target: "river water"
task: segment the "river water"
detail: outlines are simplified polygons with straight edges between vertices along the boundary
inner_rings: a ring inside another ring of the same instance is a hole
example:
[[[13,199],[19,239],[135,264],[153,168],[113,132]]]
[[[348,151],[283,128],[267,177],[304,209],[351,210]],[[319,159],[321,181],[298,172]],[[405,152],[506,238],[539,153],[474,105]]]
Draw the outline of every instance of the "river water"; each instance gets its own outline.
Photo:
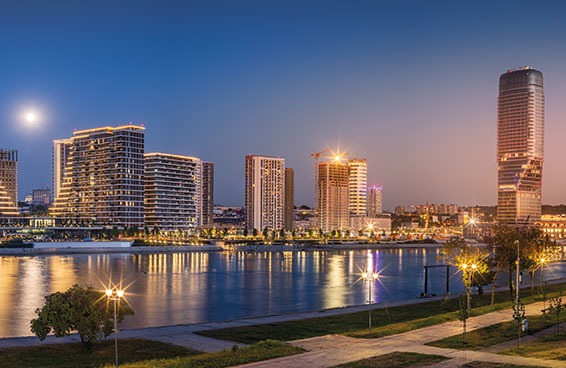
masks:
[[[368,301],[368,284],[360,281],[361,270],[368,266],[380,272],[380,279],[372,287],[372,300],[379,302],[418,297],[424,289],[424,265],[444,264],[438,248],[281,252],[209,252],[134,254],[89,254],[6,257],[0,257],[0,337],[7,337],[31,335],[29,324],[45,295],[58,291],[63,291],[75,284],[103,289],[110,279],[128,284],[126,297],[136,311],[135,316],[127,317],[122,324],[122,328],[130,328],[225,320],[244,317],[295,312],[364,304]],[[429,270],[429,293],[444,294],[446,286],[446,271],[443,267]],[[559,278],[566,274],[563,263],[544,270],[545,279]],[[464,289],[457,269],[451,268],[450,292],[458,292]]]

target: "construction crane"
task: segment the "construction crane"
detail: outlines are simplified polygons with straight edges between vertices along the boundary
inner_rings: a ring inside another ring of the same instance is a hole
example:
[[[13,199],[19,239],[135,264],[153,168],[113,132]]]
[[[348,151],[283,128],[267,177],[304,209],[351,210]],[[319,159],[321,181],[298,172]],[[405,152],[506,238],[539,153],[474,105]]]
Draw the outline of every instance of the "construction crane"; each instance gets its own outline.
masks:
[[[317,223],[318,209],[318,161],[319,157],[326,158],[332,158],[336,161],[339,161],[343,157],[347,156],[349,153],[334,153],[330,147],[324,150],[310,155],[315,158],[315,206],[314,210],[315,222],[315,227]],[[328,152],[331,152],[331,154],[322,155]]]
[[[425,212],[424,216],[425,220],[425,233],[428,233],[429,223],[429,209],[430,207],[428,201],[426,201],[426,205],[425,206],[421,205],[410,205],[409,207],[415,208],[417,211],[420,206],[425,207],[426,212]]]

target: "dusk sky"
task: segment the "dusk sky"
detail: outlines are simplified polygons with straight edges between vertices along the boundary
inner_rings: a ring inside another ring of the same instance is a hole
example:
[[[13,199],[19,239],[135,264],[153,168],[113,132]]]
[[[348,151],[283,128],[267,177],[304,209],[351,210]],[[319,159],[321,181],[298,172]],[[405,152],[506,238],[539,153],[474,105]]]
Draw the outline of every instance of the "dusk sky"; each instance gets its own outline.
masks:
[[[508,69],[529,65],[544,72],[546,104],[545,157],[543,176],[543,204],[565,203],[566,170],[563,163],[566,156],[566,7],[559,2],[423,1],[50,1],[0,1],[0,148],[19,149],[21,200],[31,189],[52,184],[51,140],[70,137],[74,130],[133,122],[146,125],[146,152],[162,152],[195,156],[215,163],[215,204],[244,205],[244,156],[249,153],[285,157],[287,166],[295,169],[295,204],[314,204],[314,163],[309,154],[339,145],[353,157],[367,157],[369,184],[384,185],[384,207],[391,210],[396,205],[428,202],[496,205],[496,138],[498,77]],[[31,128],[23,118],[30,110],[38,115],[37,125]]]

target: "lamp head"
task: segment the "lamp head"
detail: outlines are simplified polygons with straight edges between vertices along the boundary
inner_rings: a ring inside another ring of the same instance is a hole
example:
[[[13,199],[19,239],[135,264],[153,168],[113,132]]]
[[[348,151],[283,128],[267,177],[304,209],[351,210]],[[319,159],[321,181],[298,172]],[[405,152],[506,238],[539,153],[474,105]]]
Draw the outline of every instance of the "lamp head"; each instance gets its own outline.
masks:
[[[108,297],[112,295],[112,290],[110,289],[106,289],[105,292]]]
[[[124,290],[117,290],[116,293],[119,298],[123,297],[124,295]]]
[[[363,272],[362,274],[362,278],[367,279],[368,275],[368,273],[367,272]]]

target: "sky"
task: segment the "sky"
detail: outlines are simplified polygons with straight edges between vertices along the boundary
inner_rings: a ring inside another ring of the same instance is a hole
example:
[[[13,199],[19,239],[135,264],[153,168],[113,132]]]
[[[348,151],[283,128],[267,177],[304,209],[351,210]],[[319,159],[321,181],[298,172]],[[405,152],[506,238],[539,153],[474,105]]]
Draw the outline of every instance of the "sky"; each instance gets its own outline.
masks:
[[[334,1],[216,1],[53,1],[0,0],[0,147],[19,150],[21,198],[33,189],[52,184],[52,139],[69,138],[74,130],[133,123],[146,125],[146,152],[162,152],[199,157],[215,163],[215,203],[233,206],[244,205],[244,156],[249,153],[285,157],[287,167],[295,168],[295,204],[314,204],[314,162],[309,154],[338,146],[352,157],[368,158],[368,183],[383,185],[384,208],[425,202],[496,205],[496,133],[498,77],[507,70],[529,65],[544,72],[546,105],[545,158],[543,173],[543,204],[564,203],[566,116],[566,21],[566,6],[557,1]],[[23,116],[30,111],[38,115],[35,124],[27,124]]]

